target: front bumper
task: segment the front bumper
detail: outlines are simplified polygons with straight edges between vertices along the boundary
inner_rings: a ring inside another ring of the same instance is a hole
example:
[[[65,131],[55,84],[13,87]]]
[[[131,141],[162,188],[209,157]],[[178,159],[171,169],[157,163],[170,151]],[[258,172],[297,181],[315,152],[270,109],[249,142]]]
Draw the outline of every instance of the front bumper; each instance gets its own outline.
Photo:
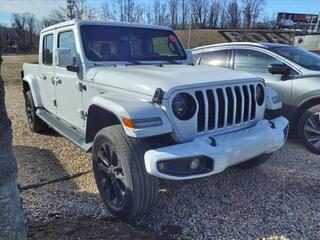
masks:
[[[149,174],[162,178],[174,180],[182,180],[198,178],[212,175],[223,171],[228,167],[253,158],[260,155],[274,152],[282,147],[286,141],[288,133],[288,120],[283,117],[279,117],[272,120],[261,120],[253,127],[213,137],[211,136],[203,136],[195,138],[192,142],[183,143],[160,148],[147,151],[144,157],[146,169]],[[189,159],[192,157],[198,157],[202,156],[213,161],[213,169],[208,172],[197,174],[184,175],[168,174],[158,171],[159,163],[164,161]]]

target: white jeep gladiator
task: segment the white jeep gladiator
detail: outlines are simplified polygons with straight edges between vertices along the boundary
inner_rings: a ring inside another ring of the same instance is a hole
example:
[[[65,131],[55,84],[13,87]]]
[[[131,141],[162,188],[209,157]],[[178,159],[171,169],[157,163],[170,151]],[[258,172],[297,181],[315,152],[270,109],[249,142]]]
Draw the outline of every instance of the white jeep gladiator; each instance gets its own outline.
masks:
[[[49,126],[85,151],[92,151],[93,170],[100,195],[106,206],[114,215],[124,220],[134,220],[142,217],[153,205],[157,196],[159,178],[175,180],[193,179],[212,175],[220,172],[233,165],[240,164],[249,167],[266,160],[270,154],[283,146],[288,135],[288,121],[283,116],[271,120],[264,119],[265,110],[282,107],[278,95],[270,89],[265,87],[264,80],[255,76],[225,69],[191,64],[190,55],[185,51],[174,32],[170,28],[133,24],[111,23],[72,20],[48,27],[41,31],[40,37],[39,64],[25,63],[22,70],[23,86],[29,128],[35,132],[41,132]]]

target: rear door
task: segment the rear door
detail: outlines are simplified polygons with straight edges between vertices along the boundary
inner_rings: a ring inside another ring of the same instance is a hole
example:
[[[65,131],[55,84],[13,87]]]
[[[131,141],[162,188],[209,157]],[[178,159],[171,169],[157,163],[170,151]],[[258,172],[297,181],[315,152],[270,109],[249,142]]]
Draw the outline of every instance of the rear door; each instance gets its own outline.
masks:
[[[64,67],[55,66],[55,79],[57,102],[57,115],[66,122],[78,129],[84,129],[84,120],[82,100],[82,92],[79,87],[81,81],[79,78],[78,73],[69,71]],[[80,63],[78,57],[76,43],[75,39],[75,35],[72,27],[68,27],[60,29],[56,31],[57,39],[57,48],[67,48],[71,49],[73,60],[73,64],[75,65]]]
[[[55,69],[53,65],[53,60],[54,38],[54,32],[44,33],[41,37],[40,42],[41,48],[40,55],[40,73],[39,77],[40,79],[39,83],[41,90],[43,105],[49,112],[53,113],[57,113],[56,100],[55,87],[53,81],[55,74]]]

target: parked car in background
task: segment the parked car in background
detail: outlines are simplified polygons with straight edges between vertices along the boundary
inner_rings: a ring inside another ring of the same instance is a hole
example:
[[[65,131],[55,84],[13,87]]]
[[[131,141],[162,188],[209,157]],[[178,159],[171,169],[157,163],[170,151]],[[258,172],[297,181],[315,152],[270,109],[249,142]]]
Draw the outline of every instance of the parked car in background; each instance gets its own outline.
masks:
[[[281,108],[281,103],[275,92],[265,86],[265,82],[259,77],[226,69],[203,66],[194,66],[191,61],[191,56],[186,53],[176,35],[170,28],[165,27],[134,24],[81,21],[74,20],[61,23],[43,29],[40,34],[39,64],[24,63],[23,68],[23,92],[25,97],[27,117],[30,129],[35,132],[43,131],[49,126],[70,140],[84,151],[92,151],[93,170],[100,196],[111,213],[123,220],[135,220],[141,217],[152,208],[157,198],[159,178],[178,180],[194,179],[209,176],[223,171],[229,166],[241,164],[242,167],[251,167],[267,160],[272,153],[284,145],[288,132],[288,120],[282,116],[271,120],[264,119],[265,109]]]
[[[263,43],[236,42],[232,43],[218,44],[196,48],[192,50],[194,64],[217,66],[257,74],[264,78],[267,85],[277,91],[283,103],[283,108],[280,112],[288,118],[292,129],[296,129],[299,137],[306,147],[316,153],[320,154],[320,56],[306,50],[294,46],[278,44]]]

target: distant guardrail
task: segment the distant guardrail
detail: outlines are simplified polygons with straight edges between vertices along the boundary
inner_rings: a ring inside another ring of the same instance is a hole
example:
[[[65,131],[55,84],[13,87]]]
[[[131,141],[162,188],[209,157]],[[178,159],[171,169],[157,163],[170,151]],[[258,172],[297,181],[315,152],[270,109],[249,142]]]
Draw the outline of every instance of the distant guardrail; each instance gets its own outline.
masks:
[[[219,30],[219,33],[229,42],[246,42],[244,41],[253,42],[266,42],[275,43],[288,44],[292,44],[293,42],[293,37],[295,36],[295,32],[276,31],[272,31],[264,30],[263,31],[259,30]]]

